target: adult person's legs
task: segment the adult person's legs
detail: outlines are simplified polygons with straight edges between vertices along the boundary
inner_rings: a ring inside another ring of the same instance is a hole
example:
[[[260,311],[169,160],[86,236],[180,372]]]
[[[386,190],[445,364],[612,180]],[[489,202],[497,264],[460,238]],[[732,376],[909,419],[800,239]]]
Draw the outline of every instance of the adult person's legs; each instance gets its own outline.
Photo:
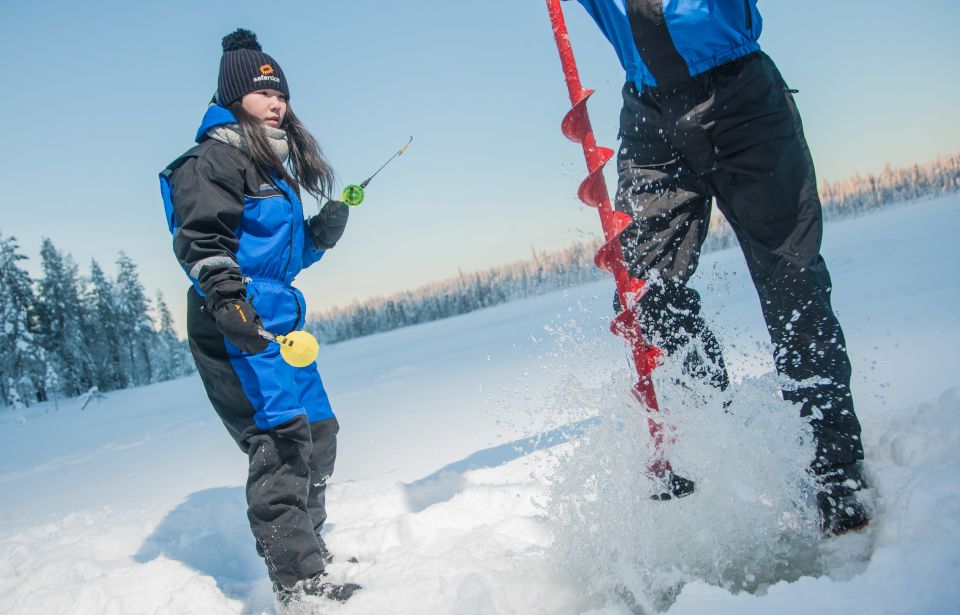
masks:
[[[783,391],[784,398],[801,405],[801,416],[810,416],[816,442],[816,456],[811,466],[825,490],[818,496],[825,531],[842,532],[865,524],[868,516],[854,493],[864,485],[857,462],[863,459],[860,426],[854,411],[850,385],[851,370],[843,333],[830,303],[831,280],[821,252],[822,216],[812,159],[804,137],[800,117],[790,92],[771,59],[760,53],[730,70],[718,69],[711,73],[713,100],[702,121],[710,126],[719,169],[709,177],[719,207],[737,234],[760,298],[762,310],[774,348],[775,363],[779,373],[794,384]]]
[[[764,317],[775,348],[776,369],[796,385],[784,390],[784,398],[800,404],[802,416],[810,416],[818,447],[811,467],[824,488],[818,500],[825,531],[840,532],[864,525],[868,516],[855,494],[864,485],[858,463],[863,457],[860,432],[849,389],[850,368],[842,332],[830,303],[830,278],[820,252],[822,218],[812,161],[792,97],[770,58],[758,53],[735,61],[696,77],[676,91],[648,89],[641,93],[627,84],[621,120],[620,182],[616,208],[632,215],[635,223],[621,236],[631,275],[658,279],[638,306],[643,325],[655,343],[671,354],[688,340],[698,338],[709,360],[698,363],[706,368],[688,371],[705,376],[722,389],[728,384],[719,347],[700,315],[699,295],[685,284],[696,268],[709,217],[709,198],[713,195],[738,236],[761,301]]]
[[[684,373],[691,377],[705,380],[718,389],[725,390],[729,383],[719,344],[700,314],[700,295],[686,284],[696,269],[709,222],[710,200],[706,184],[667,139],[669,110],[661,109],[661,102],[646,94],[641,95],[631,83],[624,87],[624,105],[621,115],[621,148],[618,160],[619,182],[615,208],[633,217],[633,222],[620,237],[630,276],[648,281],[647,291],[640,300],[637,313],[641,327],[648,339],[669,355],[684,351]],[[615,300],[615,310],[621,309]]]

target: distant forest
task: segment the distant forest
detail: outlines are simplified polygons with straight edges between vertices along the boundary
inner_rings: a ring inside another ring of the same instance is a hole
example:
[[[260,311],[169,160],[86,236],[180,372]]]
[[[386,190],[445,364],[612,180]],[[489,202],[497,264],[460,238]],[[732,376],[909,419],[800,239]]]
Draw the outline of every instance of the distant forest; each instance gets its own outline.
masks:
[[[147,296],[133,261],[121,252],[116,262],[118,272],[115,278],[108,277],[96,261],[92,261],[87,275],[81,275],[73,259],[60,253],[49,239],[43,240],[40,256],[43,276],[33,281],[19,263],[28,257],[21,254],[15,238],[0,236],[0,400],[9,407],[20,408],[41,401],[99,393],[173,379],[192,373],[195,369],[185,343],[177,338],[169,310],[161,293],[152,302]]]
[[[475,310],[604,278],[609,275],[593,266],[593,257],[600,245],[599,241],[576,244],[567,249],[553,253],[534,253],[530,259],[456,277],[385,297],[374,298],[310,315],[305,327],[323,343],[332,343],[470,312]],[[836,183],[824,182],[819,189],[826,220],[850,217],[897,203],[960,191],[960,152],[928,162],[897,169],[886,166],[879,175],[856,176]],[[729,247],[737,243],[733,230],[719,217],[712,227],[703,250],[710,251]]]
[[[41,277],[33,280],[20,264],[25,259],[14,237],[0,236],[0,402],[15,409],[41,401],[87,395],[168,380],[196,371],[185,342],[177,338],[167,306],[160,292],[151,301],[140,281],[136,264],[121,251],[116,262],[117,276],[111,279],[95,260],[83,276],[71,256],[60,253],[49,238],[44,240],[40,251]],[[386,297],[377,298],[311,315],[305,328],[328,344],[452,316],[604,278],[609,275],[593,266],[593,257],[600,244],[596,242],[579,243],[557,253],[534,253],[527,260],[464,275]],[[878,175],[856,176],[841,182],[821,184],[820,190],[826,220],[849,217],[897,203],[960,191],[960,152],[922,164],[895,169],[888,166]],[[736,243],[731,229],[721,220],[714,224],[704,250],[718,250]]]

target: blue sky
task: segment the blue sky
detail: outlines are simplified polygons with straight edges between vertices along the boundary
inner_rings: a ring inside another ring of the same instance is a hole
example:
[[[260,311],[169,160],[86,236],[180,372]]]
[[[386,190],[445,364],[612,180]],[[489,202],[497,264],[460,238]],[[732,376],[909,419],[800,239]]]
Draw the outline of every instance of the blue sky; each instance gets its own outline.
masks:
[[[579,204],[574,193],[584,173],[581,152],[559,134],[559,123],[569,104],[543,0],[493,0],[485,2],[354,0],[294,2],[56,2],[39,0],[0,6],[0,52],[6,60],[8,86],[0,97],[0,178],[3,188],[0,234],[17,236],[32,274],[39,273],[39,242],[46,236],[76,259],[85,273],[93,257],[110,272],[121,248],[138,263],[148,291],[163,290],[182,331],[186,282],[172,255],[156,178],[157,172],[188,147],[217,80],[221,36],[239,26],[255,29],[265,50],[278,60],[290,81],[293,107],[320,141],[343,184],[363,180],[413,134],[414,145],[370,184],[367,203],[354,211],[343,243],[297,280],[313,310],[336,305],[527,257],[532,250],[554,250],[600,233],[595,212]],[[892,0],[806,0],[802,2],[760,2],[765,24],[761,43],[795,89],[820,178],[833,180],[923,160],[960,149],[960,122],[957,115],[960,5],[954,0],[928,0],[910,5]],[[584,85],[598,90],[589,107],[599,142],[614,147],[623,74],[610,47],[579,5],[564,3]]]

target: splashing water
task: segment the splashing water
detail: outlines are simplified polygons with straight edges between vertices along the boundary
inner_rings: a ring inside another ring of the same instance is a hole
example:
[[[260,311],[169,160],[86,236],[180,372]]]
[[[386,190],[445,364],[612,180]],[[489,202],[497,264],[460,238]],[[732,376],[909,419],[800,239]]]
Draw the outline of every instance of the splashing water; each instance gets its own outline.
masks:
[[[696,482],[696,492],[689,497],[662,502],[649,499],[656,487],[645,471],[654,453],[643,412],[630,393],[630,373],[624,368],[605,381],[597,377],[590,385],[571,375],[557,393],[556,406],[586,416],[599,417],[588,430],[571,437],[569,444],[556,450],[557,464],[545,509],[555,535],[550,555],[562,574],[583,583],[583,592],[590,602],[618,602],[639,613],[655,613],[669,608],[685,583],[698,579],[737,592],[763,593],[771,583],[823,572],[818,556],[819,534],[816,510],[812,503],[816,486],[806,470],[814,454],[810,425],[799,417],[799,410],[779,397],[777,376],[771,374],[731,384],[732,402],[725,410],[715,389],[693,383],[681,373],[679,361],[668,361],[655,373],[657,388],[666,421],[676,438],[665,450],[676,472]]]

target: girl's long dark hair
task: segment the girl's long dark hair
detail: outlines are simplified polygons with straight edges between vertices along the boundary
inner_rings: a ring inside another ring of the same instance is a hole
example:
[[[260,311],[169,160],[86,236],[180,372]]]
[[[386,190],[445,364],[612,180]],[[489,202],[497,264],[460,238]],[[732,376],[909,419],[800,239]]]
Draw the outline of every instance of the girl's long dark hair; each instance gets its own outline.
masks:
[[[237,120],[248,140],[252,160],[259,171],[266,177],[278,176],[297,190],[302,188],[319,200],[321,197],[328,199],[333,187],[335,179],[332,168],[326,160],[318,143],[293,112],[289,105],[281,128],[286,131],[289,148],[289,169],[283,164],[270,146],[261,122],[242,108],[241,100],[231,104],[229,108]]]

